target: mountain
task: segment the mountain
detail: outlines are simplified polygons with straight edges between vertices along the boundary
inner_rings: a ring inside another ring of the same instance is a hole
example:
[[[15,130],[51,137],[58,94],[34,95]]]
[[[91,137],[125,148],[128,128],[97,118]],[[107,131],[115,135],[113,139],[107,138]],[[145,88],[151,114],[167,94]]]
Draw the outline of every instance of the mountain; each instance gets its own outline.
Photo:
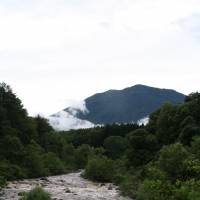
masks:
[[[147,86],[143,85],[136,85],[131,87],[120,90],[110,90],[102,93],[98,93],[84,100],[85,104],[85,109],[69,107],[60,112],[55,115],[50,116],[54,118],[54,124],[51,123],[52,120],[49,122],[54,126],[56,123],[59,128],[59,116],[64,112],[71,118],[78,120],[79,128],[82,127],[79,125],[85,122],[90,125],[89,127],[93,124],[103,124],[122,123],[135,122],[148,116],[153,112],[159,108],[166,102],[170,102],[174,104],[182,103],[185,99],[185,95],[178,92],[174,90],[168,89],[161,89]],[[66,117],[64,122],[62,117],[62,123],[69,123]],[[72,128],[76,128],[77,121],[72,127]]]

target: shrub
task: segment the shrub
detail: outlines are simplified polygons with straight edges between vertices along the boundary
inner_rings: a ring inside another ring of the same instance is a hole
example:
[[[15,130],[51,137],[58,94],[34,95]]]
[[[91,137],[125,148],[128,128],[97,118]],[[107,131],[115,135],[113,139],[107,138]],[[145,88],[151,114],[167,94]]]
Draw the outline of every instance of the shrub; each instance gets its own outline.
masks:
[[[27,170],[28,177],[34,178],[35,177],[46,176],[47,174],[47,172],[44,166],[43,157],[42,158],[43,152],[44,150],[34,141],[32,140],[30,144],[26,146],[25,150],[24,165],[24,166]]]
[[[128,138],[130,145],[130,146],[127,152],[128,165],[132,167],[138,167],[146,164],[152,159],[157,148],[157,140],[155,136],[151,134],[150,134],[144,129],[139,129],[130,133],[127,138]]]
[[[47,153],[43,156],[44,164],[45,167],[48,171],[50,175],[60,174],[64,172],[64,166],[62,162],[56,155],[57,154],[55,154],[51,152],[50,152],[48,153]]]
[[[174,180],[177,178],[181,178],[183,174],[184,166],[183,168],[184,163],[188,156],[188,153],[186,149],[181,144],[177,143],[178,144],[174,144],[167,146],[165,146],[161,149],[158,161],[158,165],[160,169],[164,171],[170,178]]]
[[[184,127],[179,137],[180,140],[182,144],[186,145],[190,145],[191,142],[193,137],[195,136],[199,136],[200,134],[200,128],[193,125],[189,125],[185,127]]]
[[[85,168],[85,167],[87,164],[89,155],[91,154],[91,147],[88,145],[84,144],[80,146],[76,149],[75,154],[75,164],[77,169],[81,169]]]
[[[137,200],[175,200],[173,196],[173,187],[169,182],[165,181],[164,182],[160,180],[145,180],[141,185],[138,191],[137,196]]]
[[[150,180],[157,180],[166,181],[167,179],[166,173],[161,170],[156,166],[152,165],[148,165],[150,166],[147,166],[145,173],[146,177]]]
[[[199,200],[200,198],[200,182],[193,179],[191,179],[184,182],[178,181],[177,181],[175,185],[176,185],[176,189],[174,191],[174,195],[175,199],[182,200]]]
[[[35,187],[37,188],[32,189],[30,192],[23,195],[20,200],[51,200],[50,194],[46,192],[41,188],[39,187]]]
[[[75,150],[74,146],[72,144],[68,144],[66,143],[63,147],[61,158],[64,163],[68,169],[73,169],[75,166],[74,167],[75,163],[74,164],[75,157],[74,159]]]
[[[4,187],[6,185],[6,181],[4,177],[2,176],[0,176],[0,188]]]
[[[191,152],[192,153],[193,153],[196,158],[199,159],[200,159],[200,136],[195,136],[194,138],[193,136],[193,141],[191,143],[191,150],[190,148]]]
[[[118,136],[111,136],[107,138],[106,138],[104,142],[104,146],[107,152],[108,156],[112,158],[112,159],[116,159],[121,157],[124,153],[127,147],[127,142],[125,138]]]
[[[1,162],[0,160],[0,177],[4,177],[2,178],[8,181],[9,181],[21,178],[25,178],[26,176],[24,169],[20,168],[18,165],[14,165],[10,163],[10,162],[6,160],[2,160]]]
[[[85,177],[94,181],[104,182],[108,182],[112,181],[113,175],[113,161],[109,159],[106,157],[92,157],[88,162],[87,166],[86,167],[84,175]]]
[[[129,174],[126,174],[123,178],[123,179],[119,185],[120,187],[120,191],[121,189],[122,194],[133,198],[134,200],[136,197],[138,188],[140,184],[140,180],[137,176],[127,173]]]

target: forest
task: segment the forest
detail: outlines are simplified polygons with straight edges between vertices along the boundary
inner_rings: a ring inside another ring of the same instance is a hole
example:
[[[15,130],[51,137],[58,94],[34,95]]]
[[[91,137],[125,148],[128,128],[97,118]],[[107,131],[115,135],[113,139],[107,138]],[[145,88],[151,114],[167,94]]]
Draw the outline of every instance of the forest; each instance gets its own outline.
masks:
[[[0,86],[0,187],[4,187],[8,181],[28,178],[43,177],[53,175],[62,174],[81,169],[84,169],[82,176],[93,181],[102,182],[112,182],[119,186],[121,193],[137,200],[200,200],[200,93],[193,93],[187,96],[184,102],[175,106],[167,102],[159,109],[150,115],[149,124],[140,126],[136,124],[116,124],[93,128],[58,132],[54,130],[49,124],[47,120],[39,116],[35,117],[29,117],[21,101],[8,85],[1,83]]]

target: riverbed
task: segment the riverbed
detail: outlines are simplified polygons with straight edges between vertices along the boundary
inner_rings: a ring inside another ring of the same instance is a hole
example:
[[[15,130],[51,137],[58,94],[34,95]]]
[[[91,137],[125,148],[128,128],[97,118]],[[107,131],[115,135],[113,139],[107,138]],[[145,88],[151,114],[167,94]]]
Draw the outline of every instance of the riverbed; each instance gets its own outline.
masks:
[[[49,177],[45,178],[31,179],[10,182],[5,189],[0,192],[0,200],[17,200],[21,197],[18,195],[22,192],[27,192],[36,186],[40,186],[51,194],[53,200],[131,200],[130,198],[121,196],[119,191],[117,187],[110,183],[105,184],[103,183],[95,183],[87,180],[81,177],[81,172],[77,173],[72,173],[64,175],[54,176]]]

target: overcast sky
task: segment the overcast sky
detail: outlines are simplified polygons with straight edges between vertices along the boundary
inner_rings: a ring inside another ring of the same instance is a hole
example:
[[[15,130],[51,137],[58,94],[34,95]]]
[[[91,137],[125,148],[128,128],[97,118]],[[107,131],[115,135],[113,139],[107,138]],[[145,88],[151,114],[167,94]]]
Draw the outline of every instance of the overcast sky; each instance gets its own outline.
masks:
[[[172,88],[186,94],[199,90],[200,82],[200,0],[31,0],[0,0],[0,80],[8,83],[22,100],[31,115],[38,113],[48,115],[60,110],[75,100],[80,100],[97,92],[101,92],[110,89],[119,89],[139,83],[164,88]]]

